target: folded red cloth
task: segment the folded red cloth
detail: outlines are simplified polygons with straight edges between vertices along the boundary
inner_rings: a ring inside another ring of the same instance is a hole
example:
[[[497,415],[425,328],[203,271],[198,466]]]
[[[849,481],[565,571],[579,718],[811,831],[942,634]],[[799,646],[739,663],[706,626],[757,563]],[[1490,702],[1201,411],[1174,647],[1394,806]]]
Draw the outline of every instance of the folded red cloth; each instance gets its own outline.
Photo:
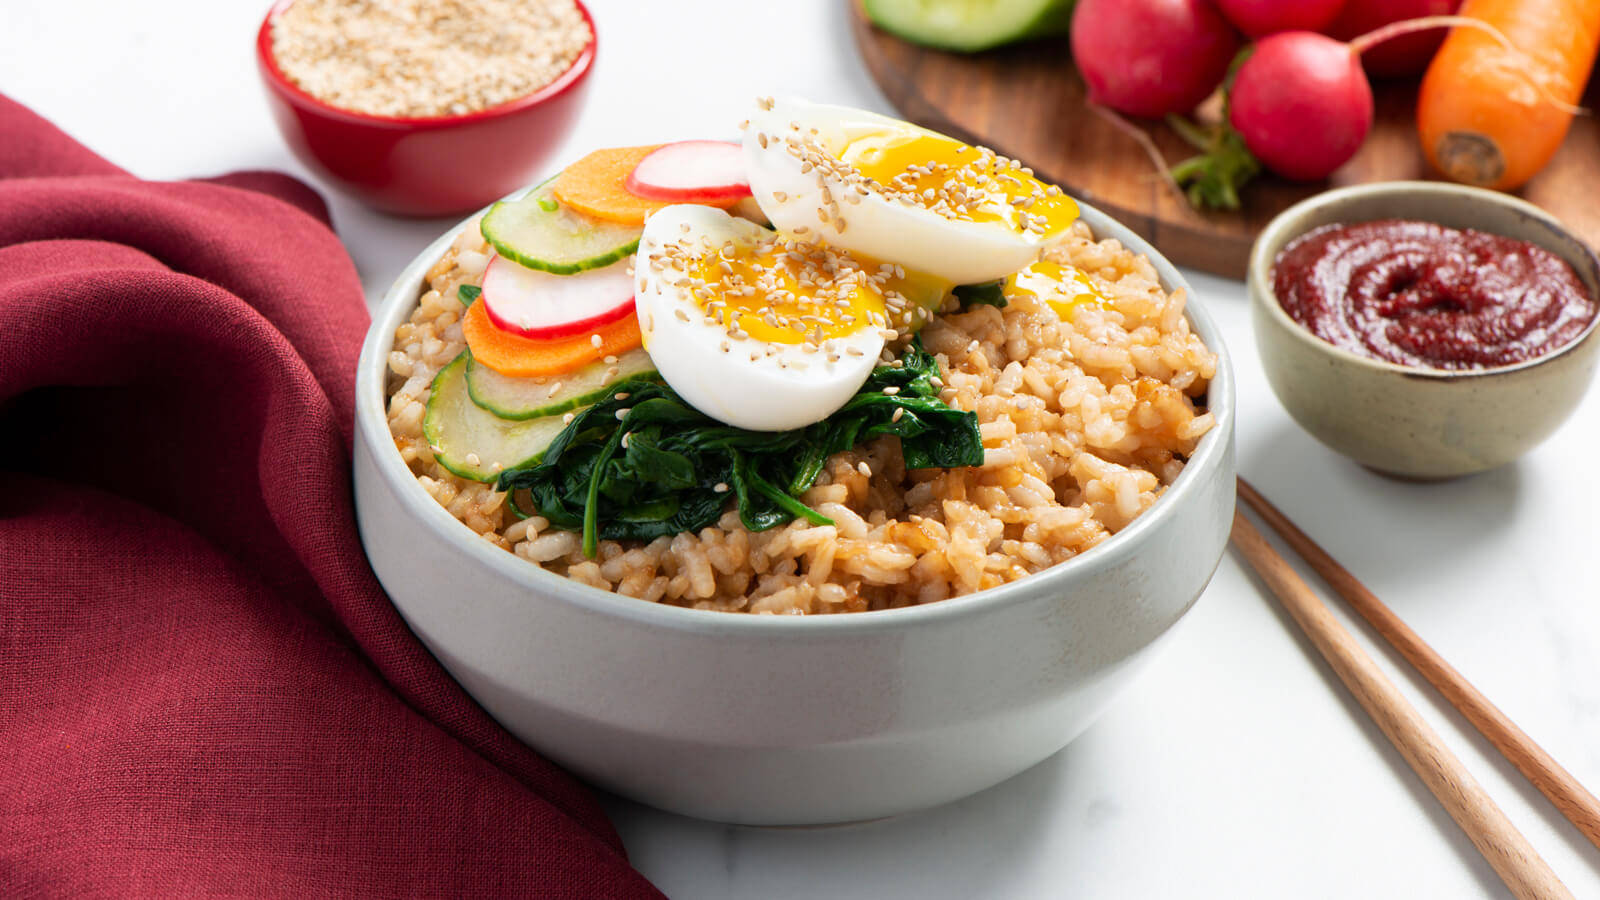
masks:
[[[409,632],[368,569],[353,522],[349,466],[356,356],[368,321],[357,276],[313,191],[286,176],[256,173],[187,183],[141,182],[82,147],[24,108],[0,96],[0,748],[0,895],[512,895],[546,897],[659,896],[628,864],[616,834],[584,788],[504,732],[455,684]]]

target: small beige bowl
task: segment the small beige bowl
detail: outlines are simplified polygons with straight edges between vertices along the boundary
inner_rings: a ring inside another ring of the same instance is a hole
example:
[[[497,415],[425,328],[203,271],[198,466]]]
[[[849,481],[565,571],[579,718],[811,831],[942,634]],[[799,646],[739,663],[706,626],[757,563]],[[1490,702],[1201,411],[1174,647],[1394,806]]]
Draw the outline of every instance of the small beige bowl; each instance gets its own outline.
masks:
[[[1349,187],[1318,194],[1284,211],[1269,223],[1253,246],[1247,277],[1257,348],[1270,385],[1293,419],[1325,445],[1374,470],[1410,479],[1445,479],[1487,470],[1517,459],[1552,433],[1578,405],[1591,380],[1600,352],[1596,321],[1574,342],[1545,356],[1514,365],[1467,372],[1406,367],[1361,356],[1326,343],[1287,315],[1273,293],[1272,265],[1282,248],[1299,235],[1322,225],[1394,218],[1430,221],[1456,228],[1471,228],[1529,241],[1565,258],[1594,297],[1600,297],[1600,261],[1593,250],[1540,208],[1502,193],[1445,183],[1399,181]]]

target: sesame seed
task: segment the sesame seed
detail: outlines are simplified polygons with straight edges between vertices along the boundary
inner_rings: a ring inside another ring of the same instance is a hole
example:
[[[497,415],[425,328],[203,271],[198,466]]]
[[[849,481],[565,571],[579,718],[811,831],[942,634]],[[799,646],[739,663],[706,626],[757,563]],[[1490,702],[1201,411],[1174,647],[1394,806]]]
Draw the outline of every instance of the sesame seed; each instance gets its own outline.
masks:
[[[415,118],[441,117],[480,111],[532,93],[559,78],[592,41],[592,32],[571,0],[408,0],[385,3],[350,3],[345,0],[297,0],[272,19],[272,55],[282,72],[302,90],[336,107],[370,115]],[[492,40],[484,40],[483,23],[494,23]],[[470,64],[463,64],[464,54],[470,54]]]
[[[715,493],[724,493],[730,490],[729,485],[724,482],[719,482],[712,487]]]
[[[625,420],[627,416],[631,411],[631,408],[625,407],[616,410],[615,415],[618,420]]]
[[[899,394],[900,388],[896,386],[888,386],[882,389],[882,393],[889,396],[894,396]]]
[[[591,335],[590,342],[593,347],[597,349],[601,348],[603,344],[601,336],[597,333]]]
[[[563,424],[570,424],[576,417],[576,413],[572,412],[569,412],[563,415]]]
[[[905,407],[897,407],[891,417],[891,422],[898,422],[905,414]]]
[[[614,355],[607,355],[603,358],[603,362],[609,365],[615,364],[618,362],[618,358]]]
[[[619,392],[614,395],[614,399],[621,401],[626,400],[632,395],[628,392]]]

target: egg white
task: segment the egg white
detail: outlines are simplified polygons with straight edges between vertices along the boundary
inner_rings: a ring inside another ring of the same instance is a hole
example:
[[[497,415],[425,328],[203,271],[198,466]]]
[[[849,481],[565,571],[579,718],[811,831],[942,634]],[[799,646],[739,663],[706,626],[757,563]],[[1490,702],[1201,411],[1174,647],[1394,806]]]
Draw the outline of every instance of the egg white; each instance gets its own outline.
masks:
[[[774,101],[770,109],[756,108],[742,137],[749,179],[756,202],[779,231],[819,237],[827,243],[873,259],[892,262],[963,285],[996,280],[1032,263],[1042,248],[1063,238],[1064,232],[1043,238],[1014,229],[1005,223],[959,221],[873,192],[856,202],[843,202],[848,190],[842,181],[818,168],[803,172],[804,162],[789,151],[784,141],[789,135],[804,134],[835,158],[855,139],[882,134],[934,133],[909,123],[862,110],[790,99]],[[846,226],[841,232],[836,221],[820,221],[816,211],[825,205],[824,186],[838,202]]]
[[[710,254],[730,241],[748,246],[770,236],[770,232],[753,223],[707,206],[675,205],[654,212],[646,222],[634,266],[637,310],[644,346],[665,382],[700,412],[725,423],[754,431],[781,431],[804,427],[827,417],[853,397],[878,361],[885,342],[878,329],[864,323],[857,331],[829,340],[837,359],[824,352],[806,352],[801,345],[769,342],[749,338],[732,340],[723,326],[709,320],[684,282],[685,275],[651,262],[667,245],[688,240]]]

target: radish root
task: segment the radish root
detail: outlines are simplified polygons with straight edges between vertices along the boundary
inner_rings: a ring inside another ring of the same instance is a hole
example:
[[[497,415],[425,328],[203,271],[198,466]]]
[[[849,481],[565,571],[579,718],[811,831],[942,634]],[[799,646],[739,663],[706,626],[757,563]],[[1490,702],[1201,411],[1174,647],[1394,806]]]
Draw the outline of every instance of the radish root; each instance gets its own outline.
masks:
[[[1405,20],[1388,24],[1350,40],[1348,44],[1352,52],[1358,55],[1375,45],[1399,36],[1440,27],[1469,27],[1484,32],[1522,64],[1519,72],[1544,101],[1571,115],[1587,115],[1589,111],[1585,108],[1568,103],[1553,95],[1531,72],[1528,55],[1514,45],[1502,31],[1486,22],[1469,16],[1449,15],[1438,15]]]
[[[1090,102],[1086,104],[1090,110],[1101,117],[1115,128],[1138,143],[1150,160],[1155,170],[1173,193],[1180,203],[1187,205],[1188,201],[1183,190],[1171,174],[1167,164],[1149,134],[1113,110],[1096,103]]]

